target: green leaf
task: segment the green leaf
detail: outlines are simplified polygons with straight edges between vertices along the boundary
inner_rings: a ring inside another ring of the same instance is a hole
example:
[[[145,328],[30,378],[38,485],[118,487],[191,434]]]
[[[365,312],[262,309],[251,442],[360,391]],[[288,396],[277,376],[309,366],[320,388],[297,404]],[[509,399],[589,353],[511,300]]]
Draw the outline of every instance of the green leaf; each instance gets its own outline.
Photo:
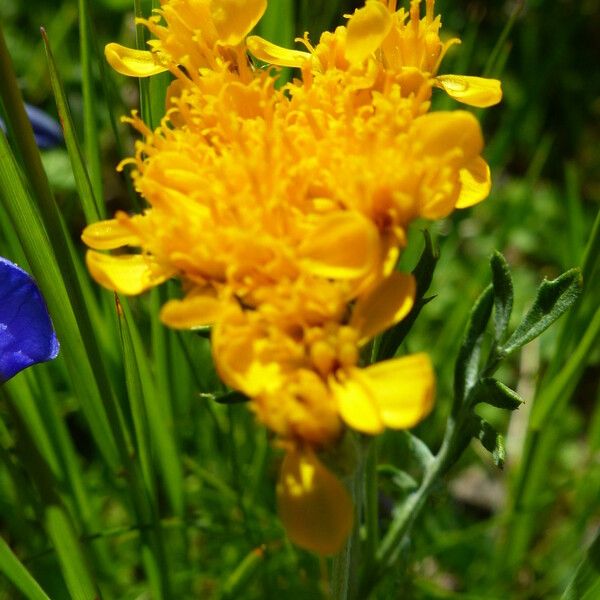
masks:
[[[494,317],[495,341],[500,342],[505,334],[509,323],[513,305],[514,296],[512,279],[507,261],[502,254],[496,251],[492,256],[490,261],[491,265],[494,294]]]
[[[478,403],[482,402],[496,407],[511,410],[519,409],[523,401],[518,394],[500,382],[492,378],[485,378],[478,382],[474,391],[475,395],[475,401]]]
[[[98,103],[94,88],[94,81],[92,65],[94,60],[98,58],[94,50],[94,41],[92,33],[92,21],[89,0],[78,0],[80,49],[81,61],[83,112],[83,133],[85,156],[89,171],[89,178],[101,219],[105,217],[105,209],[103,199],[101,149],[99,139],[99,130],[96,111]]]
[[[0,538],[0,571],[27,600],[50,600],[37,582],[13,553],[10,548],[2,538]]]
[[[238,598],[244,595],[244,591],[249,583],[256,574],[259,568],[263,562],[265,557],[265,552],[264,548],[260,547],[252,550],[242,561],[224,583],[222,595],[223,598]]]
[[[419,486],[416,480],[410,475],[407,472],[389,464],[377,465],[377,472],[382,475],[389,477],[394,485],[404,492],[411,492],[417,489]]]
[[[415,302],[411,311],[402,321],[384,333],[377,349],[377,361],[389,359],[394,356],[399,347],[412,327],[421,310],[432,299],[424,297],[431,283],[436,265],[439,258],[439,248],[434,244],[428,231],[423,231],[425,246],[417,264],[412,272],[416,282]]]
[[[458,409],[462,404],[477,381],[479,368],[481,344],[486,327],[490,318],[494,299],[493,288],[490,284],[479,297],[473,306],[456,362],[454,383],[455,397],[454,411]]]
[[[470,425],[474,437],[478,438],[484,448],[491,453],[495,465],[503,469],[506,454],[505,453],[504,440],[503,436],[496,431],[493,426],[483,419],[474,414]]]
[[[560,317],[563,313],[571,307],[580,295],[582,287],[581,270],[576,268],[568,271],[552,281],[543,281],[539,288],[533,305],[507,342],[501,349],[502,354],[507,355],[526,344],[538,336]]]
[[[41,31],[49,69],[51,83],[56,102],[58,112],[64,133],[65,141],[83,210],[87,224],[100,220],[101,212],[98,207],[97,200],[94,195],[79,143],[75,133],[75,129],[64,90],[45,30],[42,27]]]
[[[72,600],[93,600],[101,597],[94,583],[72,526],[64,510],[56,505],[48,506],[45,517],[48,534],[57,552],[60,568]]]
[[[574,574],[563,594],[560,600],[594,600],[600,597],[600,534],[599,532]]]
[[[408,448],[411,454],[416,460],[421,468],[425,470],[429,467],[434,460],[434,457],[429,448],[422,440],[407,431],[402,431],[403,434],[406,440]]]

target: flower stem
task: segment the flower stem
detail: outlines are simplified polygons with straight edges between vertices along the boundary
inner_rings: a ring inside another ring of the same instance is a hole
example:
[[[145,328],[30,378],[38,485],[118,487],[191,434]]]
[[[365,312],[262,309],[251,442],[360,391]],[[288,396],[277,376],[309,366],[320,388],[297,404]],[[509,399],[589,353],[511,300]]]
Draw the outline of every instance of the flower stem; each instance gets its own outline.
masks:
[[[364,569],[360,590],[360,598],[366,598],[387,570],[393,563],[397,552],[402,546],[420,512],[440,477],[448,470],[454,459],[458,457],[466,445],[461,443],[461,424],[466,413],[464,410],[456,419],[449,417],[443,441],[439,451],[432,462],[426,469],[420,486],[415,492],[408,496],[396,512],[394,519],[381,544],[375,556],[375,560]]]
[[[369,454],[370,439],[365,437],[354,438],[357,457],[356,467],[349,478],[348,485],[355,508],[355,525],[342,550],[334,557],[332,565],[331,593],[333,600],[355,600],[358,596],[358,583],[360,544],[360,515],[365,499],[365,474],[367,467],[367,458]]]

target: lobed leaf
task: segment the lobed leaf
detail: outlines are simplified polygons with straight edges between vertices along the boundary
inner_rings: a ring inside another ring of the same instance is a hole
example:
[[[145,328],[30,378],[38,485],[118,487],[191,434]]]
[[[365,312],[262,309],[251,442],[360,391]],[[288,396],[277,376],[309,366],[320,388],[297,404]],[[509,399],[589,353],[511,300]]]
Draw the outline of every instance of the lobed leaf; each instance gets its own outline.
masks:
[[[537,337],[561,316],[567,310],[571,307],[580,295],[582,287],[581,269],[576,268],[568,271],[552,281],[544,280],[538,289],[534,303],[517,328],[501,350],[504,355],[508,355]]]
[[[498,408],[513,410],[518,409],[523,402],[520,396],[515,392],[500,382],[492,378],[484,378],[478,382],[475,391],[476,402],[482,402]]]
[[[500,252],[495,251],[490,260],[494,293],[494,318],[495,340],[497,343],[501,341],[505,334],[509,323],[512,311],[514,295],[512,279],[507,261]]]
[[[474,437],[478,438],[483,447],[491,453],[495,465],[502,469],[506,456],[503,436],[497,432],[493,426],[483,419],[475,415],[473,415],[470,425]]]
[[[455,410],[462,404],[477,381],[479,370],[481,344],[486,327],[490,318],[494,299],[493,286],[489,285],[476,301],[472,309],[461,346],[456,360],[454,385],[455,393]]]

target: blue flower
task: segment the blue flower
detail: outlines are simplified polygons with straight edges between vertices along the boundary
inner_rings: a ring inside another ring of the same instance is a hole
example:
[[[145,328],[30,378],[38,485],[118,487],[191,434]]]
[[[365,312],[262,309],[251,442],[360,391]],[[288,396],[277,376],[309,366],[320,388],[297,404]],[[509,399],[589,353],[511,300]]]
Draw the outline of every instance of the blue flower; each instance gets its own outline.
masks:
[[[59,123],[42,110],[26,103],[25,108],[33,129],[36,142],[39,148],[44,149],[52,148],[62,144],[64,139],[62,130]],[[6,133],[6,127],[4,122],[0,118],[0,128]]]
[[[34,364],[50,360],[56,357],[59,351],[59,344],[43,297],[33,278],[25,271],[5,258],[0,257],[0,382],[6,381],[22,370]]]

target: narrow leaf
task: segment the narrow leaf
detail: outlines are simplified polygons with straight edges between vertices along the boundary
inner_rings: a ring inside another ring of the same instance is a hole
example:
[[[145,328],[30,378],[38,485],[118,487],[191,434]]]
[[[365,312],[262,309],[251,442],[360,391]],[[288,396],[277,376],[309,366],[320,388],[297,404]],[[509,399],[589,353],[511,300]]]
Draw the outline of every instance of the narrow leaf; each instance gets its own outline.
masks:
[[[434,244],[428,231],[424,230],[425,247],[412,273],[416,280],[417,288],[413,307],[408,315],[396,325],[383,334],[377,352],[377,361],[388,359],[393,357],[413,325],[421,310],[432,298],[424,298],[431,283],[436,265],[439,258],[439,248]]]
[[[10,548],[2,538],[0,538],[0,571],[27,600],[50,600],[34,578],[25,567],[13,553]]]
[[[600,534],[599,532],[574,574],[566,589],[561,597],[561,600],[594,600],[600,597]]]
[[[456,362],[454,387],[455,391],[455,411],[461,405],[476,382],[479,369],[481,342],[487,325],[490,318],[494,299],[493,288],[490,284],[478,298],[473,306]]]
[[[476,387],[475,394],[476,402],[482,402],[496,407],[511,410],[519,409],[523,401],[518,394],[497,380],[490,378],[486,378],[479,381]]]
[[[93,600],[101,597],[93,581],[88,567],[72,526],[66,514],[62,508],[54,505],[48,508],[46,512],[46,528],[57,553],[61,571],[64,577],[70,596],[74,600]]]
[[[513,300],[514,296],[512,279],[507,261],[502,254],[496,251],[492,256],[491,261],[492,278],[494,291],[494,313],[495,341],[500,342],[504,336],[509,323],[513,305]]]
[[[434,460],[434,457],[429,448],[422,440],[405,430],[403,433],[407,442],[408,448],[412,455],[416,460],[421,468],[425,470],[429,467]]]
[[[382,475],[389,477],[394,485],[404,492],[412,492],[418,488],[418,483],[413,477],[406,472],[392,465],[386,464],[384,465],[378,465],[377,472]]]
[[[491,453],[495,465],[503,469],[506,454],[505,453],[504,440],[503,436],[496,431],[487,421],[476,416],[474,416],[472,424],[474,435],[480,441],[484,448]]]
[[[77,137],[64,90],[45,30],[42,27],[41,31],[49,69],[51,83],[57,106],[58,113],[62,124],[67,149],[71,163],[79,196],[81,201],[87,224],[100,220],[101,212],[98,207],[97,200],[94,195],[81,150]]]
[[[580,295],[582,287],[581,269],[571,269],[552,281],[543,281],[538,290],[536,298],[532,307],[507,342],[501,349],[502,353],[507,355],[526,344],[541,334],[567,310],[571,307]]]

